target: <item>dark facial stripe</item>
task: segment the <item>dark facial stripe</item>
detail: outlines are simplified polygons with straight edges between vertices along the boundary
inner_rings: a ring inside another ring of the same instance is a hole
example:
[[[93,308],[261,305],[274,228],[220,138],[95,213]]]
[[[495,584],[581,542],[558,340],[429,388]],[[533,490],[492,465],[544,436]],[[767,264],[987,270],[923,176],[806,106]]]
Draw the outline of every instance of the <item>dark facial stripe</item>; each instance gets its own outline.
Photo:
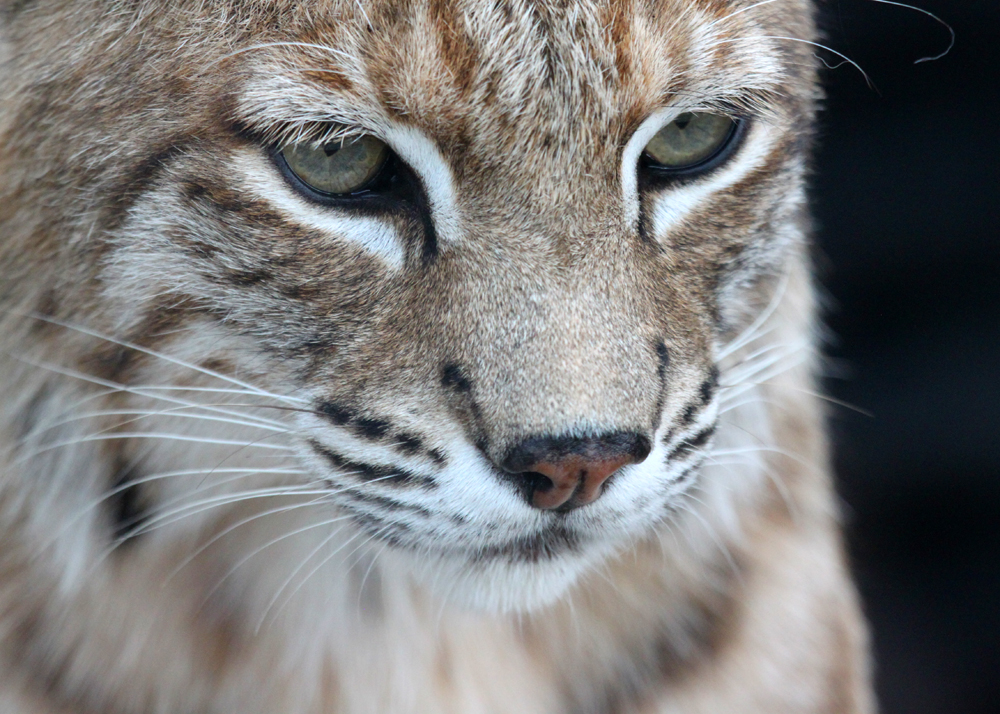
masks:
[[[387,421],[381,419],[359,418],[354,421],[353,427],[355,431],[358,435],[371,440],[377,440],[381,439],[388,433],[390,425]]]
[[[390,512],[406,511],[430,518],[432,515],[431,511],[421,506],[399,502],[387,497],[369,493],[363,493],[355,491],[344,491],[337,495],[343,496],[355,502],[374,505]],[[405,528],[405,524],[397,524]]]
[[[667,455],[666,462],[686,457],[693,452],[705,446],[716,430],[716,425],[713,424],[692,437],[681,442]]]
[[[713,366],[711,370],[709,378],[700,386],[700,394],[702,405],[706,405],[710,403],[718,386],[719,378],[719,371],[718,367]]]
[[[657,345],[656,349],[658,360],[658,375],[661,382],[664,379],[669,362],[669,350],[665,343],[661,342]]]
[[[325,446],[314,440],[309,440],[309,446],[329,461],[334,468],[367,482],[376,481],[389,485],[417,486],[425,488],[435,488],[437,484],[433,479],[401,468],[366,464],[351,460],[334,452]]]
[[[427,447],[419,436],[408,432],[396,431],[391,423],[387,419],[358,416],[351,408],[332,402],[322,402],[317,407],[317,412],[336,426],[348,428],[354,435],[367,440],[381,442],[408,456],[423,455],[439,467],[445,466],[446,458],[440,451]]]
[[[112,198],[111,204],[113,212],[106,226],[110,229],[119,227],[133,204],[155,181],[170,162],[187,148],[191,138],[185,135],[168,141],[159,149],[148,155],[127,171],[116,188],[109,191]]]

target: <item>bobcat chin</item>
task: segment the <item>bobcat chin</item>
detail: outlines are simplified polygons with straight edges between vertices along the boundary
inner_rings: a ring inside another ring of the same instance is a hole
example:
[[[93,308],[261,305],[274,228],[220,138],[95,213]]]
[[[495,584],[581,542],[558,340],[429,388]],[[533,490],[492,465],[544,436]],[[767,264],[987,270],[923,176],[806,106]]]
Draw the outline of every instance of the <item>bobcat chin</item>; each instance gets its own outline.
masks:
[[[0,539],[0,712],[12,714],[540,712],[872,712],[865,629],[844,561],[813,370],[817,360],[804,182],[818,101],[812,5],[806,0],[342,0],[196,1],[0,0]]]

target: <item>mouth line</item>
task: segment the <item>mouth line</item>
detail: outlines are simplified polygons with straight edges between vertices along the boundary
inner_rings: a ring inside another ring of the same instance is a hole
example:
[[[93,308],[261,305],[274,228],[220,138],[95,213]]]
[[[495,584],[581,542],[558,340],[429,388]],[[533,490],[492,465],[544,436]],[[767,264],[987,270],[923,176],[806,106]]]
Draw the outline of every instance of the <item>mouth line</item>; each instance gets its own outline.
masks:
[[[537,563],[580,551],[581,544],[580,535],[560,521],[553,521],[531,535],[518,537],[501,544],[487,546],[471,552],[473,562],[483,562],[501,559],[511,562],[526,563]]]

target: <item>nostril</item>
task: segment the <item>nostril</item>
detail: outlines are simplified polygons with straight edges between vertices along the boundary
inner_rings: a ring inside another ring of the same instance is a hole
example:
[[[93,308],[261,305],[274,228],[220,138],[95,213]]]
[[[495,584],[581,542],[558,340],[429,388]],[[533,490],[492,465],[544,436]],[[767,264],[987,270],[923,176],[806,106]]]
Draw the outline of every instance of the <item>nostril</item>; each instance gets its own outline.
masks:
[[[544,493],[550,491],[554,488],[554,483],[550,478],[541,473],[526,471],[527,472],[509,473],[508,475],[518,488],[529,503],[533,501],[536,492]]]

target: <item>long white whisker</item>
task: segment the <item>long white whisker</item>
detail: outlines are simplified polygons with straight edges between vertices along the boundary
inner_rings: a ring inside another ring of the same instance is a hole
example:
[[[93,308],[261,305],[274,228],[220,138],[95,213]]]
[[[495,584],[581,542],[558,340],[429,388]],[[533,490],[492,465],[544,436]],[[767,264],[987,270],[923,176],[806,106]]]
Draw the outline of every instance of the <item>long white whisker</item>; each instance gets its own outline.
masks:
[[[911,5],[891,0],[868,0],[876,3],[899,7],[915,11],[923,14],[931,18],[946,28],[950,34],[950,41],[948,47],[942,52],[937,55],[920,58],[913,63],[918,64],[926,62],[939,60],[949,54],[954,47],[957,39],[955,30],[951,25],[935,14],[925,9]]]
[[[771,299],[763,311],[755,318],[753,322],[726,345],[721,348],[716,356],[716,362],[720,361],[746,344],[756,339],[755,334],[775,312],[779,306],[787,290],[790,281],[791,271],[785,270],[782,274],[779,282]]]
[[[842,53],[830,47],[814,41],[793,37],[764,35],[762,36],[756,36],[756,39],[771,39],[788,41],[801,43],[827,51],[843,60],[857,70],[864,78],[870,88],[876,87],[869,76],[858,63]],[[733,40],[723,40],[731,42]]]
[[[333,531],[306,555],[281,584],[265,607],[255,627],[255,632],[259,632],[272,608],[299,573],[306,567],[310,560],[314,557],[339,534],[340,528]],[[289,595],[288,601],[293,597],[316,572],[346,546],[361,535],[361,531],[358,531],[326,557],[321,560],[302,580],[299,584]]]
[[[89,400],[117,392],[129,393],[174,404],[204,408],[206,411],[244,418],[256,419],[264,423],[270,423],[277,426],[286,426],[283,422],[268,419],[252,415],[248,415],[238,412],[233,412],[213,406],[205,406],[198,403],[178,398],[146,393],[128,386],[83,373],[75,370],[50,363],[41,362],[10,353],[4,353],[17,361],[75,379],[107,388],[108,392],[97,395],[89,395],[77,404],[81,404]],[[251,405],[255,407],[265,407],[268,405]]]
[[[291,496],[325,496],[330,492],[326,489],[321,489],[309,484],[269,487],[240,492],[228,493],[201,499],[161,512],[144,519],[142,525],[127,534],[123,541],[201,513],[233,504],[242,503],[258,499]]]
[[[274,394],[249,383],[207,368],[190,363],[141,346],[125,340],[120,340],[87,328],[33,312],[21,313],[21,315],[78,332],[125,348],[133,350],[178,366],[186,368],[198,373],[204,374],[243,388],[257,395],[267,397],[281,401],[297,403],[308,403],[304,400],[297,398]]]
[[[115,433],[90,435],[45,445],[18,459],[17,463],[22,463],[50,451],[83,443],[121,440],[130,439],[156,439],[227,446],[250,447],[294,453],[294,449],[288,446],[221,439],[216,439],[163,432],[119,432]]]
[[[201,409],[204,405],[192,406],[187,405],[155,411],[132,409],[118,409],[98,410],[80,413],[48,425],[45,429],[33,431],[31,436],[36,436],[64,425],[95,418],[114,416],[129,416],[134,417],[115,423],[94,434],[102,434],[152,417],[165,416],[187,419],[216,422],[265,430],[282,433],[289,433],[287,426],[280,427],[238,419],[202,414],[192,414],[186,410]]]
[[[677,505],[698,520],[702,525],[725,559],[734,573],[738,578],[742,579],[742,573],[730,549],[722,540],[712,525],[699,513],[697,509],[688,504],[682,502]],[[704,507],[707,507],[703,500],[697,498],[693,493],[689,492],[685,495]]]
[[[193,475],[218,473],[235,474],[239,475],[223,480],[227,483],[254,475],[263,474],[281,474],[294,475],[306,473],[300,470],[292,469],[228,468],[211,470],[201,469],[192,469],[158,473],[129,480],[103,493],[83,506],[72,516],[43,544],[41,550],[50,547],[69,528],[94,509],[115,496],[131,488],[161,480]],[[172,499],[159,505],[169,504],[177,499]],[[212,486],[220,485],[216,481]]]
[[[212,595],[241,567],[258,554],[282,541],[313,529],[327,526],[350,518],[350,515],[341,515],[335,518],[323,520],[291,531],[271,540],[247,554],[233,565],[216,583],[203,598],[202,605],[208,602]],[[338,533],[342,528],[337,530]]]
[[[325,505],[329,503],[327,493],[304,503],[296,503],[275,508],[256,513],[231,524],[204,543],[186,557],[168,575],[164,582],[165,585],[184,568],[215,543],[238,528],[261,518],[298,509],[306,506]]]

